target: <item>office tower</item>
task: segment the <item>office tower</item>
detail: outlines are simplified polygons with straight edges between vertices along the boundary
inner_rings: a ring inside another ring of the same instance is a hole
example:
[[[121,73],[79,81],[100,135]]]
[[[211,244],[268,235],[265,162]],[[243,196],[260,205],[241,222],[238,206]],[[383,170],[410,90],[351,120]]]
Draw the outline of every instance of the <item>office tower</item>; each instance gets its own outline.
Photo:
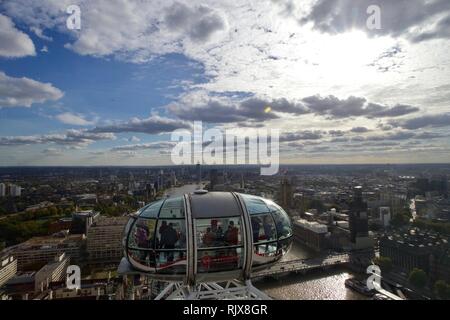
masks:
[[[5,197],[6,195],[6,185],[4,183],[0,183],[0,197]]]

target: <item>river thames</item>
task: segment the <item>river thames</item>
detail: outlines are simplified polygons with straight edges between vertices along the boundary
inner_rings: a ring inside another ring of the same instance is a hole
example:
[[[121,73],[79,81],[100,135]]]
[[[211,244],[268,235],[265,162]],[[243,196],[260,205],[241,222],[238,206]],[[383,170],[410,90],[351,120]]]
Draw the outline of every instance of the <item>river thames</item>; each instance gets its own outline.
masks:
[[[363,300],[368,298],[352,290],[345,287],[345,280],[354,276],[350,271],[340,268],[332,270],[311,272],[305,275],[299,274],[288,274],[277,279],[269,278],[264,278],[264,280],[255,281],[253,284],[274,299],[285,300]],[[296,243],[293,246],[288,255],[282,260],[287,260],[313,258],[316,254]]]

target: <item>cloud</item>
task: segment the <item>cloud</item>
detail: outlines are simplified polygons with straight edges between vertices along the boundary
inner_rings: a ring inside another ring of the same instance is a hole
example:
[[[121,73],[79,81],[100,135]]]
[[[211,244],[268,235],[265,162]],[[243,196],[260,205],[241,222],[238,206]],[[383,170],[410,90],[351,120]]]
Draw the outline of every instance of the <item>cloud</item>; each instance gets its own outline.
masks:
[[[6,74],[0,71],[0,107],[31,107],[32,104],[37,103],[43,103],[50,100],[53,101],[60,99],[64,94],[63,92],[49,83],[43,83],[25,77],[21,78],[8,77]]]
[[[371,117],[375,118],[390,117],[397,117],[406,115],[420,111],[420,109],[419,108],[407,105],[397,105],[393,107],[389,108],[387,108],[383,106],[375,104],[369,104],[368,107],[370,109],[376,110],[378,109],[380,111],[374,111],[371,115]]]
[[[36,55],[35,47],[32,41],[28,35],[19,30],[15,28],[14,24],[10,18],[0,13],[0,57],[12,58],[16,58],[28,56],[32,56]]]
[[[167,28],[171,31],[187,34],[190,39],[195,42],[201,42],[208,41],[215,32],[222,30],[226,28],[226,21],[219,13],[204,5],[197,6],[192,8],[183,3],[176,2],[165,10],[164,21]]]
[[[178,129],[190,129],[192,126],[184,121],[161,117],[159,116],[152,116],[146,119],[133,118],[126,122],[121,122],[105,126],[100,126],[95,128],[90,131],[96,133],[102,132],[119,133],[129,133],[133,132],[151,134],[155,134],[166,133],[174,131]]]
[[[198,121],[202,121],[210,123],[229,123],[242,122],[241,125],[246,122],[250,121],[262,121],[279,118],[274,112],[266,112],[269,105],[273,111],[290,108],[291,106],[284,105],[281,101],[267,101],[260,99],[252,98],[241,101],[222,100],[213,98],[202,97],[200,101],[191,100],[185,96],[181,101],[168,105],[168,110],[173,114],[183,120]]]
[[[91,144],[97,141],[106,140],[115,140],[116,138],[114,134],[110,133],[93,133],[86,130],[76,130],[72,129],[65,132],[66,133],[58,134],[35,135],[29,136],[16,136],[0,137],[0,146],[14,146],[38,144],[52,144],[65,145],[77,148],[77,147],[81,148]]]
[[[450,15],[450,2],[447,0],[436,0],[432,1],[424,0],[360,0],[356,1],[350,0],[318,0],[313,5],[309,13],[299,19],[300,24],[312,23],[313,28],[322,32],[333,34],[342,33],[356,29],[360,29],[368,34],[377,36],[388,35],[395,37],[403,36],[414,42],[438,38],[450,38],[450,33],[448,28]],[[376,29],[370,30],[367,26],[367,20],[370,15],[366,13],[370,5],[376,5],[380,7],[381,11],[381,29]],[[439,19],[439,22],[433,26],[433,22]],[[429,28],[430,25],[434,27]]]
[[[128,145],[118,146],[111,148],[111,151],[128,151],[149,150],[166,150],[174,147],[176,144],[175,142],[165,141],[159,141],[161,142],[157,142],[141,144]]]
[[[414,130],[422,128],[437,128],[450,126],[450,112],[445,114],[426,115],[422,116],[401,121],[390,121],[390,125],[397,127],[399,127],[410,130]]]
[[[15,0],[0,5],[6,14],[26,25],[39,37],[50,42],[51,38],[44,34],[47,29],[55,29],[59,32],[69,34],[72,40],[65,46],[81,55],[90,55],[98,57],[114,56],[114,58],[140,63],[151,60],[154,56],[183,51],[182,47],[186,45],[196,45],[216,41],[220,32],[227,30],[227,17],[215,4],[209,5],[182,0],[146,1],[100,0],[97,1],[69,0],[35,2],[31,0]],[[72,4],[80,6],[82,14],[82,32],[76,32],[67,29],[65,21],[69,17],[65,13],[67,7]]]
[[[296,132],[284,134],[280,137],[280,142],[288,142],[302,140],[318,140],[324,137],[323,132],[319,131],[299,131],[301,132]]]
[[[358,133],[363,133],[371,131],[368,128],[364,127],[355,127],[351,129],[351,132]]]
[[[140,142],[141,141],[138,137],[134,136],[133,136],[127,140],[130,142]]]
[[[55,118],[65,124],[80,126],[85,126],[92,125],[96,122],[87,120],[81,115],[79,115],[68,112],[57,115]]]
[[[31,31],[39,38],[46,41],[50,41],[49,42],[53,41],[53,38],[45,35],[44,34],[42,30],[36,27],[30,27],[30,31]]]
[[[60,149],[52,148],[49,148],[45,149],[41,152],[47,156],[62,156],[63,154],[63,153]]]
[[[351,96],[346,99],[340,99],[332,95],[324,97],[318,95],[312,96],[303,99],[303,101],[310,111],[312,113],[319,115],[323,115],[333,119],[363,116],[369,118],[392,117],[398,117],[419,111],[419,108],[406,105],[397,105],[393,107],[368,102],[365,98],[359,97]]]

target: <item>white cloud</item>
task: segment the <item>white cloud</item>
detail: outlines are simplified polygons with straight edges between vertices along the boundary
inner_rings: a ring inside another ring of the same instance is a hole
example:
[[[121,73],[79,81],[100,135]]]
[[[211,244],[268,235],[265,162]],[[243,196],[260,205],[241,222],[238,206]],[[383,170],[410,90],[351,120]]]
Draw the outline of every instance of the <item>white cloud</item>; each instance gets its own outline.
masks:
[[[66,47],[82,55],[110,58],[142,63],[165,53],[181,53],[203,66],[207,82],[198,84],[188,83],[183,88],[188,93],[166,109],[181,119],[194,120],[198,118],[235,125],[236,119],[245,123],[253,119],[267,126],[292,131],[340,130],[346,132],[354,128],[364,134],[362,127],[374,128],[388,123],[379,123],[381,117],[399,117],[400,126],[409,126],[416,120],[406,121],[417,108],[428,114],[449,113],[447,88],[450,78],[448,23],[448,0],[401,0],[397,1],[375,0],[390,10],[382,12],[384,28],[376,34],[369,34],[363,28],[363,19],[352,20],[355,9],[364,13],[369,0],[363,0],[354,5],[354,1],[310,0],[301,1],[283,0],[234,1],[212,0],[205,5],[201,1],[169,0],[136,1],[106,0],[49,0],[38,2],[30,0],[5,1],[4,11],[16,21],[32,27],[35,33],[43,35],[50,29],[66,33],[71,37]],[[97,128],[92,132],[133,132],[155,134],[186,126],[183,121],[138,118]],[[82,11],[82,30],[75,32],[66,30],[64,11],[68,4],[80,4]],[[298,101],[314,112],[281,114],[290,104],[281,104],[281,99],[291,102]],[[273,103],[274,115],[262,113],[265,102]],[[224,96],[233,96],[232,103],[222,101]],[[242,106],[238,103],[247,99],[252,102]],[[362,97],[364,101],[353,100],[348,97]],[[299,23],[299,17],[306,17],[304,23]],[[295,11],[295,19],[287,19]],[[362,118],[371,110],[371,117]],[[201,98],[196,92],[205,93]],[[434,130],[438,127],[427,125]]]
[[[0,57],[15,58],[29,56],[29,55],[34,56],[36,53],[34,45],[32,41],[29,36],[16,28],[14,24],[10,18],[0,13]]]
[[[92,121],[87,120],[81,115],[74,114],[69,112],[65,112],[56,116],[57,119],[63,123],[71,125],[81,126],[85,126],[92,125],[96,122]]]
[[[8,77],[5,73],[0,71],[0,107],[31,107],[32,104],[37,103],[42,103],[50,100],[53,101],[57,100],[63,97],[64,93],[60,90],[49,83],[43,83],[24,77],[20,78]]]

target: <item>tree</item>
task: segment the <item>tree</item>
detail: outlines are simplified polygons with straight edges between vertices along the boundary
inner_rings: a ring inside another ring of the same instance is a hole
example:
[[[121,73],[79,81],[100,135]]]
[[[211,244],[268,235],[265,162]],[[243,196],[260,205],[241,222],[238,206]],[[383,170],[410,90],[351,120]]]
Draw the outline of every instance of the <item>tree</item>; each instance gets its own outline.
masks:
[[[409,276],[408,281],[414,286],[420,289],[424,288],[427,282],[427,277],[426,272],[421,269],[415,268],[410,272]]]
[[[392,261],[389,257],[385,257],[379,256],[381,257],[376,257],[374,260],[374,264],[378,265],[382,271],[382,272],[386,272],[389,273],[392,269]]]
[[[439,280],[435,282],[434,287],[434,291],[435,295],[441,299],[449,300],[450,298],[450,285],[448,284],[443,280]]]
[[[391,221],[391,224],[395,227],[400,227],[406,225],[409,221],[409,217],[406,215],[402,213],[398,213],[394,215]]]

